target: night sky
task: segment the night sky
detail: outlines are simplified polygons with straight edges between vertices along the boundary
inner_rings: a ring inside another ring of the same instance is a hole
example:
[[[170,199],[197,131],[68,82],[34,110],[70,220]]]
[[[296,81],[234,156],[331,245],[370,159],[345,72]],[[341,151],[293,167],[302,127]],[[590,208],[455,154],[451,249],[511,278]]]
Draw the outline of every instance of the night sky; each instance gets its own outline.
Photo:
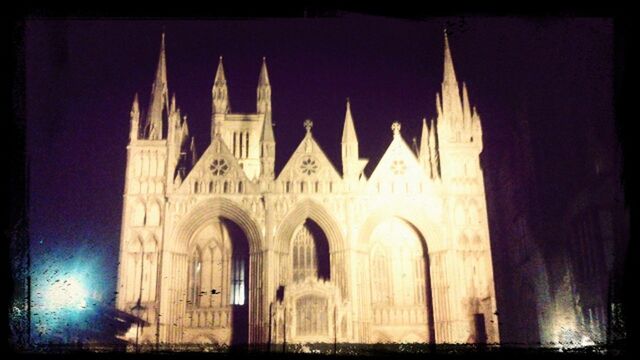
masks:
[[[477,106],[483,123],[485,150],[484,159],[511,146],[514,117],[523,115],[529,120],[542,207],[550,219],[563,212],[568,194],[588,173],[586,126],[596,127],[598,136],[613,148],[616,143],[613,116],[613,23],[606,19],[581,19],[451,18],[420,21],[347,14],[337,18],[307,19],[272,19],[233,21],[28,21],[26,31],[27,154],[30,168],[29,215],[32,261],[35,266],[64,255],[90,265],[101,278],[98,290],[108,294],[115,290],[130,107],[135,93],[139,92],[142,108],[146,110],[157,63],[161,33],[165,30],[169,90],[188,119],[200,155],[209,141],[212,84],[219,56],[223,55],[232,112],[254,112],[258,77],[262,56],[266,56],[272,88],[273,115],[277,145],[276,173],[280,170],[304,135],[303,121],[308,118],[314,121],[313,134],[336,167],[340,169],[340,142],[346,98],[350,98],[362,157],[372,159],[366,170],[369,174],[392,139],[391,122],[400,120],[405,141],[420,137],[420,119],[436,117],[435,96],[439,90],[443,71],[443,29],[447,27],[458,81],[467,83],[471,104]]]

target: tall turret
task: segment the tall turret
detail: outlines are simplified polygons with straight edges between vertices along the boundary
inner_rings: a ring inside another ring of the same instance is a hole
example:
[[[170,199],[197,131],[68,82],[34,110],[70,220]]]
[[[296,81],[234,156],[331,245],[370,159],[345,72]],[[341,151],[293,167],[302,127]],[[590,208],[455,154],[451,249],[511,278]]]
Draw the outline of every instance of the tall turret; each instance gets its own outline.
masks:
[[[478,173],[479,163],[478,156],[482,148],[480,120],[470,104],[469,96],[466,84],[462,83],[462,96],[460,96],[460,89],[455,72],[448,38],[445,31],[444,40],[444,70],[441,94],[437,94],[436,103],[438,115],[437,126],[437,151],[440,161],[439,165],[443,178],[475,177]]]

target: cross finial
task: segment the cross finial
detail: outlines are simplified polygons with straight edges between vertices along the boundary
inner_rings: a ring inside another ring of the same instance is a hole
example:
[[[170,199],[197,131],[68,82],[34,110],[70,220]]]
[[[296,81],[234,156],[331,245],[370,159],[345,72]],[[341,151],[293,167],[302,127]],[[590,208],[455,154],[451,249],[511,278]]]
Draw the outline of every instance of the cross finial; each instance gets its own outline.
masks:
[[[398,121],[394,121],[396,122],[393,122],[391,128],[393,132],[394,136],[395,136],[399,135],[401,127],[401,125]]]
[[[313,123],[311,119],[306,119],[303,124],[308,134],[309,132],[310,134]]]

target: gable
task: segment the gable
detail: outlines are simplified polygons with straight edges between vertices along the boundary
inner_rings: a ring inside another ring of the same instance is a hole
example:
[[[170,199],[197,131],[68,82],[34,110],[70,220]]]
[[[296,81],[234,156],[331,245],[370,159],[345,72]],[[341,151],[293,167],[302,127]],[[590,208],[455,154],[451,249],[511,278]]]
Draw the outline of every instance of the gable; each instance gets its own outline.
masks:
[[[309,131],[293,153],[284,167],[278,176],[277,180],[309,180],[340,181],[341,178],[336,169],[317,143]]]
[[[409,183],[417,183],[429,180],[425,171],[420,164],[417,158],[400,135],[396,135],[377,165],[368,181],[370,187],[378,187],[378,184],[394,184],[403,185]]]
[[[238,162],[220,136],[218,134],[202,155],[180,186],[176,193],[209,193],[207,192],[223,193],[244,192],[252,183],[248,178]],[[244,184],[239,187],[240,183]]]

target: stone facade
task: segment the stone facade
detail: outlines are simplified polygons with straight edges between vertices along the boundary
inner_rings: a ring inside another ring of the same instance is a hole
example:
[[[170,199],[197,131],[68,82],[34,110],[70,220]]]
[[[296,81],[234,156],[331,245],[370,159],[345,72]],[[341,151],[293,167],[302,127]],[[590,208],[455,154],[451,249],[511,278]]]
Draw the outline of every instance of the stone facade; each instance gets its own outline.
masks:
[[[497,343],[499,339],[484,179],[478,156],[482,151],[482,131],[479,113],[471,107],[466,87],[458,85],[446,35],[442,92],[436,96],[438,118],[424,123],[418,155],[403,140],[400,123],[392,123],[393,140],[369,177],[363,172],[368,160],[360,158],[354,120],[347,100],[342,140],[342,169],[336,169],[313,137],[313,122],[305,120],[302,140],[278,175],[274,170],[276,141],[272,130],[271,87],[264,58],[257,88],[257,111],[253,114],[231,114],[223,65],[221,57],[212,90],[211,141],[199,157],[174,97],[169,101],[163,36],[159,62],[144,127],[137,95],[132,106],[122,221],[117,308],[141,316],[147,324],[129,334],[130,340],[145,343],[275,344],[312,342],[369,343],[384,342]]]

